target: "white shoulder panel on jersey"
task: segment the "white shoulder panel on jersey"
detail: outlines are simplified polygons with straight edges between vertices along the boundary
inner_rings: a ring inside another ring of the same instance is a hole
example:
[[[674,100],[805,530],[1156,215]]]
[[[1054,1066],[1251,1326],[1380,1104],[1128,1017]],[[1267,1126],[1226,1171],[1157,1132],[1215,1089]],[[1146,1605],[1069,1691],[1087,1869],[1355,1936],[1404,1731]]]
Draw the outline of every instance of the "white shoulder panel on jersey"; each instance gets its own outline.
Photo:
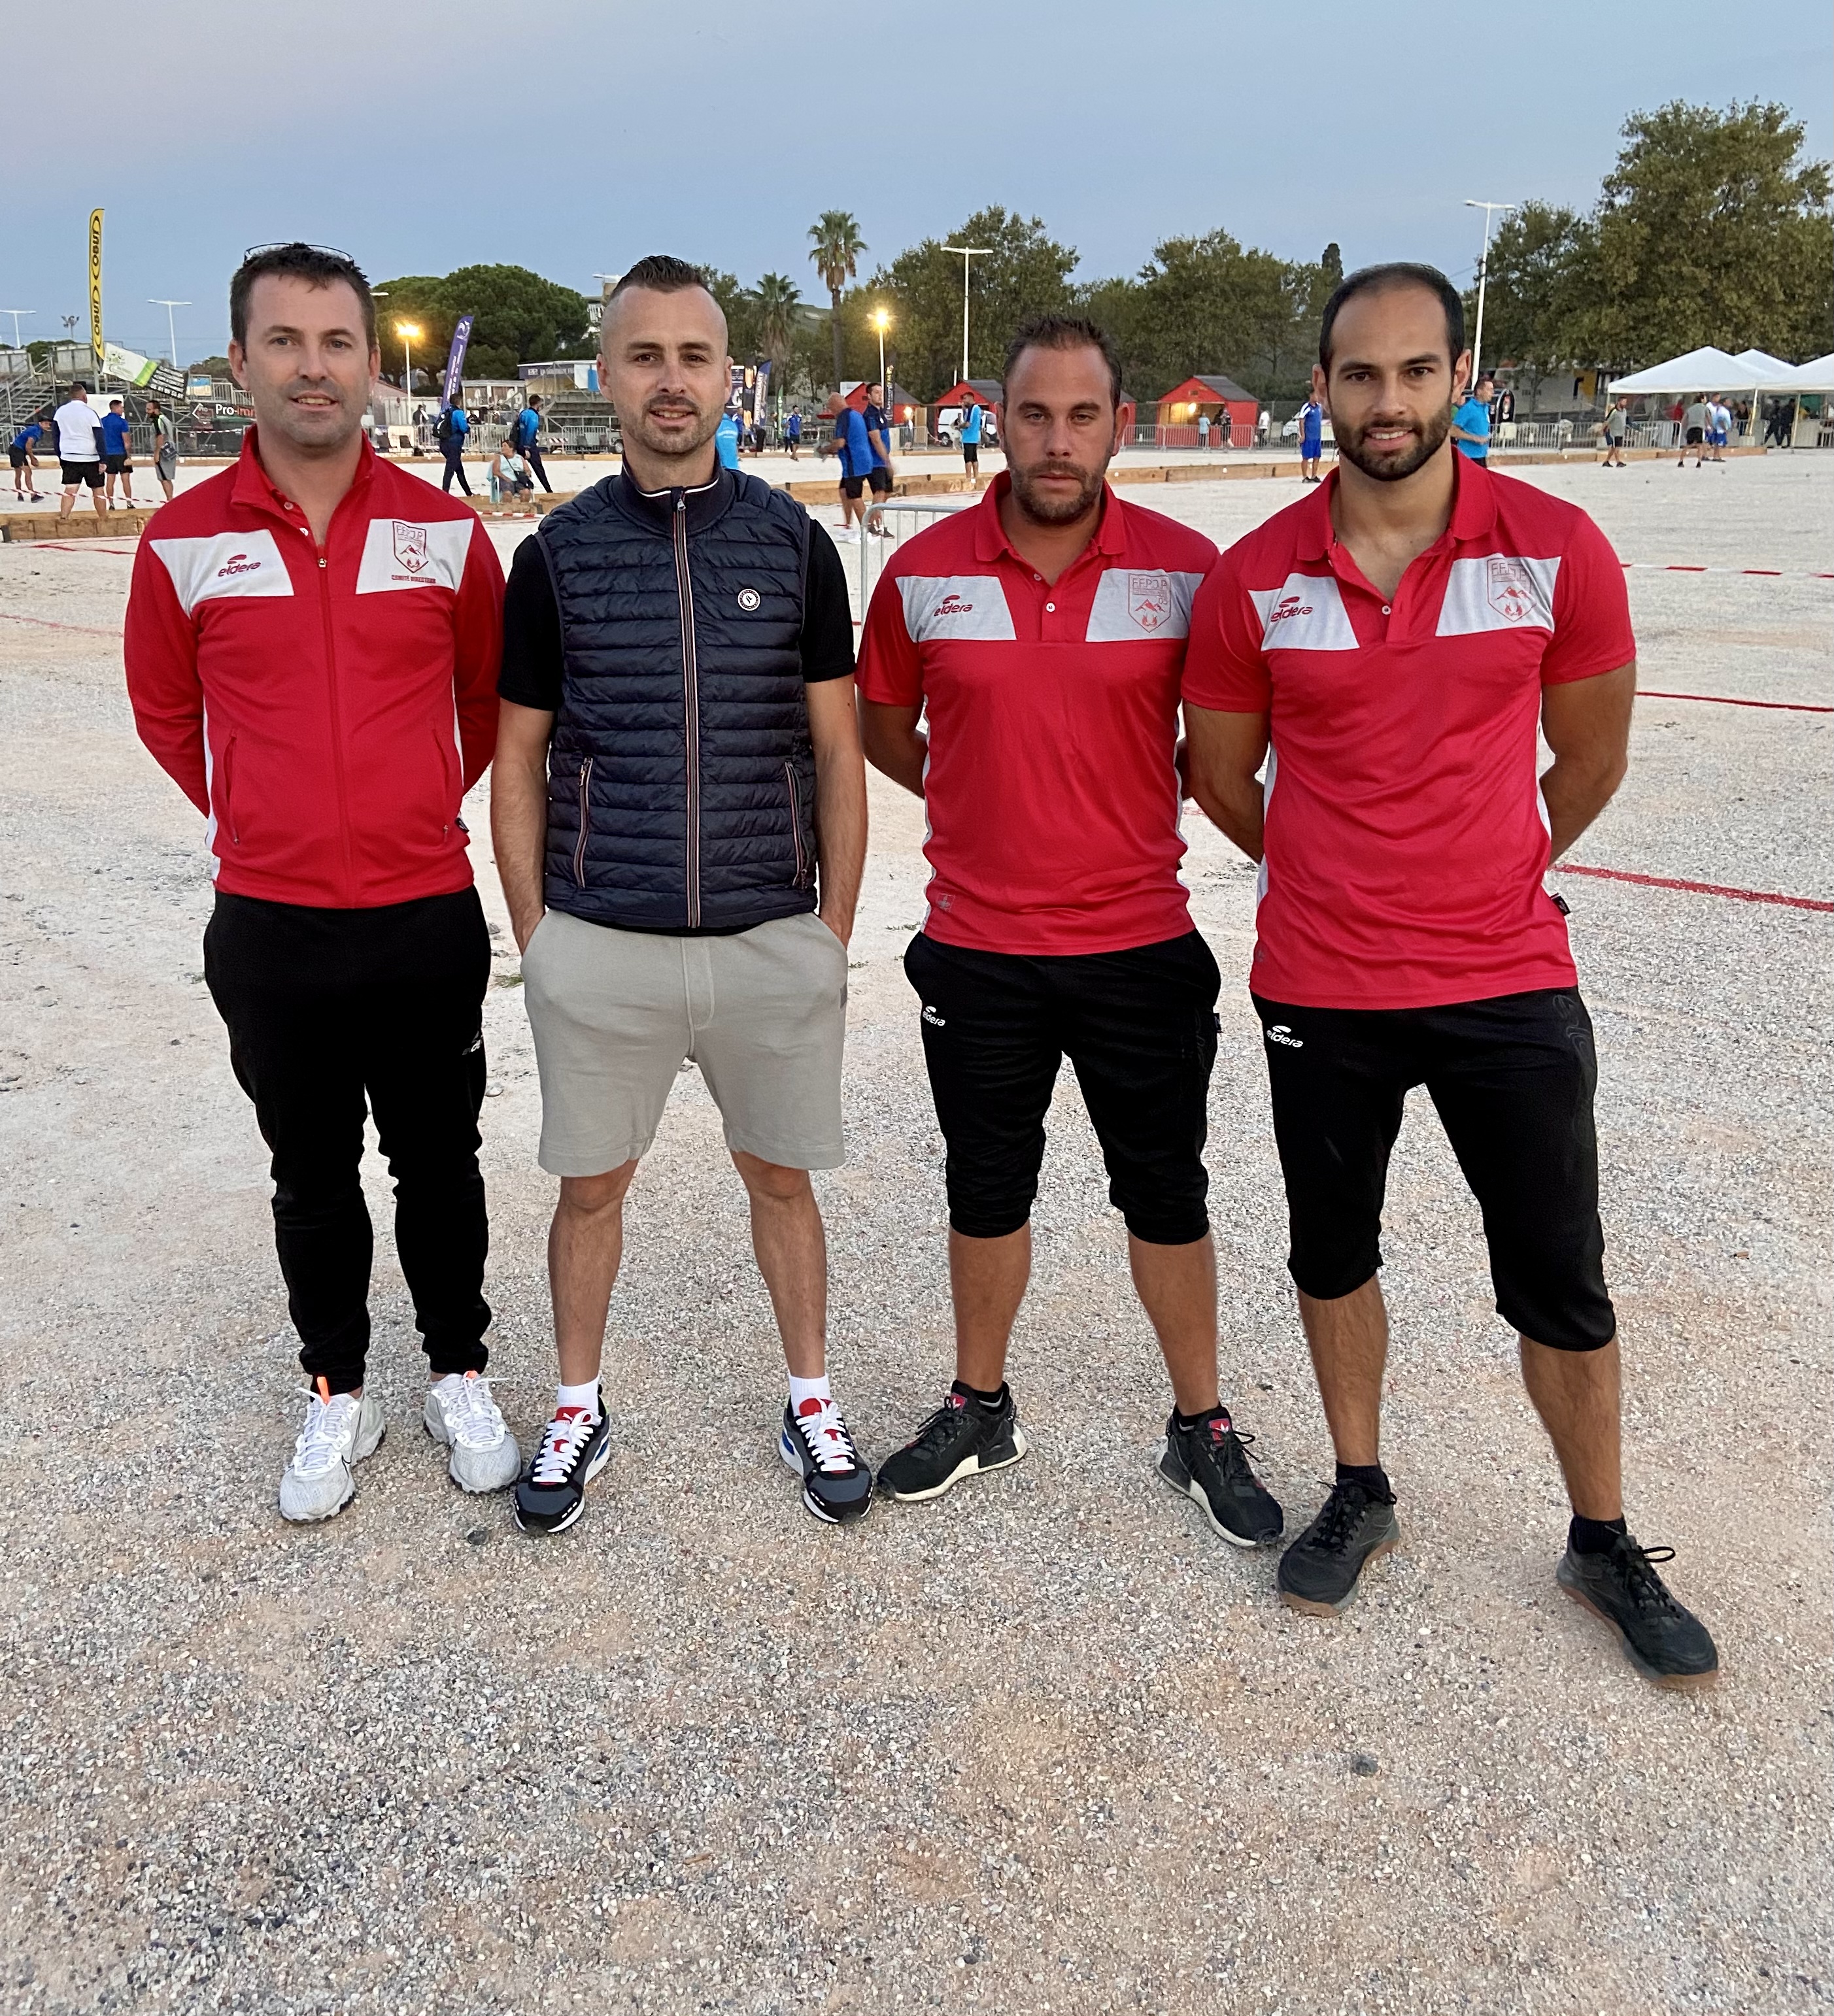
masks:
[[[1495,555],[1453,561],[1436,632],[1439,637],[1532,628],[1554,629],[1553,605],[1559,558],[1532,558]]]
[[[392,518],[376,518],[369,520],[355,592],[360,594],[434,586],[459,591],[476,520],[420,522]]]
[[[1263,650],[1349,650],[1357,649],[1357,641],[1335,578],[1290,574],[1279,589],[1250,592],[1250,598],[1263,621]]]
[[[1001,583],[996,575],[939,577],[901,577],[898,581],[908,635],[917,644],[947,641],[1015,641],[1016,632]]]
[[[295,591],[273,535],[265,530],[190,538],[164,538],[152,541],[153,549],[168,571],[181,605],[188,617],[205,600],[228,597],[291,597]]]
[[[1115,568],[1104,570],[1097,584],[1085,636],[1087,643],[1135,642],[1154,639],[1180,639],[1188,637],[1191,607],[1203,577],[1197,573]]]

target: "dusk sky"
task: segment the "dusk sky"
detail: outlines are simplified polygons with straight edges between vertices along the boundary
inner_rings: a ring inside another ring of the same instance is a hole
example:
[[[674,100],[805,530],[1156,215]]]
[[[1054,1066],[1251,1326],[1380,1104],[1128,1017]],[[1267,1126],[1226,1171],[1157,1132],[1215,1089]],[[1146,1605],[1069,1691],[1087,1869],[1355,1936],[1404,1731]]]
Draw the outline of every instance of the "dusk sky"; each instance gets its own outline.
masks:
[[[34,7],[12,23],[9,67],[52,88],[21,102],[10,126],[17,168],[0,239],[0,308],[33,308],[23,335],[52,337],[85,307],[87,213],[105,206],[105,320],[111,340],[164,354],[167,316],[148,297],[175,296],[181,362],[224,347],[227,278],[247,244],[297,236],[349,250],[374,279],[497,260],[524,264],[586,292],[646,252],[667,250],[737,272],[787,272],[819,301],[805,231],[822,208],[852,209],[871,247],[862,270],[991,202],[1033,214],[1079,252],[1082,279],[1136,269],[1162,237],[1219,228],[1288,257],[1313,257],[1335,239],[1349,267],[1377,257],[1421,256],[1468,279],[1482,229],[1464,197],[1591,203],[1627,114],[1667,100],[1781,99],[1803,119],[1818,158],[1833,143],[1834,13],[1825,0],[1760,0],[1732,12],[1693,0],[1558,1],[1495,17],[1417,0],[1252,9],[1179,0],[1118,5],[1061,0],[960,10],[959,33],[939,27],[953,11],[833,5],[644,7],[552,0],[521,9],[463,0],[431,6],[322,0],[308,9],[207,0],[92,0],[71,16]],[[68,110],[73,56],[95,63],[92,117]]]

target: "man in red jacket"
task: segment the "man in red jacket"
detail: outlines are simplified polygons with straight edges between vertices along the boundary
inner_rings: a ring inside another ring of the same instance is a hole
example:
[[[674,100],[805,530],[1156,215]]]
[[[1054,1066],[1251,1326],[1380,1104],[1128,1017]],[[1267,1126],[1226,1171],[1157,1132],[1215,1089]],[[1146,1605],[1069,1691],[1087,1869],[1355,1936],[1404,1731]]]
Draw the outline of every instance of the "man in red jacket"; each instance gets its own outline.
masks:
[[[422,1418],[463,1489],[492,1491],[513,1481],[521,1459],[483,1378],[490,1311],[481,1291],[488,1237],[477,1123],[486,1072],[480,1020],[491,955],[459,805],[493,754],[503,579],[496,554],[470,508],[375,456],[362,436],[379,362],[369,284],[348,256],[296,243],[252,250],[232,280],[230,364],[257,414],[237,464],[162,508],[148,527],[135,561],[124,640],[128,683],[141,739],[207,819],[216,904],[204,940],[206,979],[229,1033],[231,1061],[272,1151],[276,1244],[310,1388],[306,1420],[279,1488],[282,1514],[296,1521],[330,1517],[353,1496],[352,1468],[383,1439],[381,1406],[364,1384],[372,1234],[359,1177],[366,1112],[372,1114],[396,1185],[395,1240],[433,1375]]]

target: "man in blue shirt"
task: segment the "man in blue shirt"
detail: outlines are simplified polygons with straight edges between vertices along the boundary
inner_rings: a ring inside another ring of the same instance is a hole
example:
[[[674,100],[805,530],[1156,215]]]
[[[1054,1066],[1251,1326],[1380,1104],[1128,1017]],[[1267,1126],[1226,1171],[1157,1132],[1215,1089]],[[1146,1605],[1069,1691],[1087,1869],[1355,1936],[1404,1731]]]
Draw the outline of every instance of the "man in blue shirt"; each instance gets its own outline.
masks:
[[[799,448],[802,432],[802,417],[798,406],[793,408],[784,423],[783,430],[784,443],[793,462],[799,459]]]
[[[510,437],[512,446],[526,459],[534,476],[539,480],[544,491],[552,493],[552,484],[547,478],[538,445],[542,419],[540,395],[529,395],[513,425]]]
[[[436,425],[436,437],[442,451],[445,464],[441,491],[449,493],[455,477],[463,495],[472,495],[463,466],[463,455],[471,425],[460,396],[456,394],[451,405],[442,412]]]
[[[1299,416],[1303,483],[1317,483],[1321,481],[1319,466],[1321,459],[1323,410],[1315,395],[1309,394]]]
[[[1494,381],[1490,373],[1480,375],[1465,398],[1454,410],[1451,434],[1460,453],[1481,464],[1486,463],[1491,431],[1490,403],[1494,394]]]
[[[44,428],[34,420],[20,429],[12,439],[9,448],[9,461],[13,473],[16,496],[22,502],[42,501],[42,494],[35,491],[36,449],[43,436]]]
[[[715,445],[718,459],[722,467],[736,470],[740,466],[740,423],[737,411],[729,406],[723,412],[715,433]]]
[[[100,420],[103,466],[106,473],[106,507],[115,508],[117,481],[121,484],[121,505],[132,508],[131,425],[124,413],[123,401],[117,397],[110,401],[110,409]]]
[[[832,435],[822,452],[838,453],[841,459],[840,495],[843,518],[842,529],[836,536],[841,542],[856,543],[859,535],[855,528],[863,520],[866,507],[863,494],[873,465],[872,450],[863,415],[837,394],[831,395],[826,409],[832,423]]]
[[[871,463],[867,477],[874,502],[890,498],[893,485],[893,473],[889,451],[892,423],[885,406],[884,387],[875,383],[867,387],[867,403],[862,416],[867,432]],[[893,536],[881,519],[876,528],[884,536]]]
[[[978,489],[978,450],[982,436],[985,416],[982,405],[971,398],[962,407],[960,434],[966,475],[971,489]]]

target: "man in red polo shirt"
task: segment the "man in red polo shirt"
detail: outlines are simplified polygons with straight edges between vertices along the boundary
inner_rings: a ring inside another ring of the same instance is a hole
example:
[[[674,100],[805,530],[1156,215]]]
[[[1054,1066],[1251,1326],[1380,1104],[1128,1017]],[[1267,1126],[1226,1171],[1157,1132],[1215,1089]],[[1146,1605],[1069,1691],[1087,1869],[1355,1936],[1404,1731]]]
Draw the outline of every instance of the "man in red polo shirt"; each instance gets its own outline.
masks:
[[[382,1440],[384,1411],[365,1377],[373,1233],[359,1176],[367,1114],[396,1181],[395,1241],[432,1373],[422,1416],[461,1488],[488,1492],[513,1482],[520,1460],[484,1374],[487,1223],[477,1122],[486,1077],[481,1018],[491,956],[459,805],[492,758],[504,581],[495,551],[472,509],[375,455],[363,437],[377,364],[373,301],[362,272],[346,255],[297,243],[251,250],[231,282],[229,361],[257,415],[236,464],[162,507],[150,524],[135,560],[124,635],[127,682],[142,740],[205,818],[215,905],[204,937],[205,979],[229,1031],[231,1064],[271,1150],[276,1241],[309,1388],[304,1422],[279,1489],[283,1516],[301,1521],[332,1517],[354,1496],[353,1470]]]
[[[1261,866],[1252,992],[1262,1020],[1292,1235],[1290,1266],[1339,1462],[1324,1510],[1281,1558],[1279,1588],[1297,1608],[1338,1611],[1352,1599],[1363,1566],[1399,1535],[1378,1438],[1386,1336],[1378,1239],[1387,1164],[1408,1089],[1425,1085],[1483,1211],[1499,1312],[1519,1331],[1524,1378],[1560,1460],[1574,1510],[1560,1585],[1616,1625],[1643,1672],[1668,1685],[1696,1684],[1717,1669],[1711,1636],[1670,1595],[1622,1518],[1617,1329],[1603,1273],[1594,1117],[1595,1049],[1567,941],[1563,903],[1544,891],[1542,874],[1604,808],[1624,774],[1636,668],[1622,571],[1602,533],[1580,509],[1453,453],[1452,408],[1470,369],[1458,294],[1434,268],[1399,264],[1353,274],[1326,306],[1313,386],[1333,420],[1340,466],[1316,495],[1278,514],[1227,553],[1197,599],[1184,688],[1191,786],[1204,811]],[[1555,758],[1537,778],[1537,729]]]
[[[1228,1541],[1248,1547],[1278,1535],[1281,1513],[1256,1478],[1219,1395],[1215,1273],[1202,1158],[1220,977],[1180,883],[1178,700],[1191,600],[1216,552],[1201,535],[1115,497],[1104,477],[1131,420],[1112,344],[1088,321],[1046,316],[1021,327],[1007,353],[999,427],[1008,466],[979,503],[911,539],[885,569],[864,627],[858,678],[868,760],[925,801],[931,877],[925,924],[906,953],[947,1162],[957,1375],[943,1404],[881,1471],[881,1488],[896,1499],[935,1498],[960,1479],[1017,1462],[1026,1449],[1003,1372],[1009,1335],[1029,1276],[1029,1215],[1044,1147],[1044,1119],[1064,1054],[1075,1067],[1127,1229],[1133,1279],[1164,1352],[1175,1395],[1159,1470]]]

